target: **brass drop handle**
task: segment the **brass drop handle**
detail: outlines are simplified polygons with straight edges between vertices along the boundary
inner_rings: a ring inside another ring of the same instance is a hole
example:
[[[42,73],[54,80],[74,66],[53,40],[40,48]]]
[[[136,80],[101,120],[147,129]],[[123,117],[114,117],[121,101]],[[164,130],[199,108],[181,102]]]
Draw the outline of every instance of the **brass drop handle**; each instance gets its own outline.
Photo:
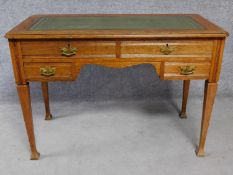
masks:
[[[45,68],[40,68],[40,74],[43,76],[47,76],[47,77],[55,75],[56,71],[56,68],[54,67],[43,67]]]
[[[172,47],[167,44],[165,46],[161,46],[160,51],[162,53],[166,55],[168,55],[174,51],[174,47]]]
[[[61,52],[63,56],[69,57],[75,55],[76,55],[77,51],[77,48],[69,46],[71,45],[69,44],[68,43],[68,47],[61,48]]]
[[[180,74],[183,75],[189,75],[193,74],[195,70],[195,66],[190,66],[186,65],[188,66],[181,66],[179,67],[180,71]]]

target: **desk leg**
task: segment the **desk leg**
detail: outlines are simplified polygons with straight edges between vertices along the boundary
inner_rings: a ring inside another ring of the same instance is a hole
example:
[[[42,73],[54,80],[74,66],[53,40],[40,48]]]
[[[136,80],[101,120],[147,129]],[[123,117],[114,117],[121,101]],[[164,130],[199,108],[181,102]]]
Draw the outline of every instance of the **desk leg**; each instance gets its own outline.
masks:
[[[49,98],[48,83],[46,82],[42,82],[41,84],[43,97],[45,106],[45,111],[46,113],[45,120],[51,120],[52,118],[51,111],[50,113]]]
[[[34,131],[32,115],[31,105],[30,92],[29,85],[27,84],[25,85],[17,85],[17,89],[19,98],[21,105],[22,110],[25,124],[28,137],[30,145],[31,151],[31,160],[35,160],[39,159],[40,154],[37,152],[35,140]]]
[[[189,94],[190,80],[184,80],[183,83],[183,95],[182,102],[182,106],[180,114],[179,113],[180,118],[187,118],[186,109],[188,97]]]
[[[205,83],[204,100],[203,105],[202,120],[201,127],[200,140],[198,149],[196,151],[197,156],[204,156],[205,154],[204,150],[207,133],[211,116],[211,114],[215,98],[217,89],[217,83],[209,83],[207,80]]]

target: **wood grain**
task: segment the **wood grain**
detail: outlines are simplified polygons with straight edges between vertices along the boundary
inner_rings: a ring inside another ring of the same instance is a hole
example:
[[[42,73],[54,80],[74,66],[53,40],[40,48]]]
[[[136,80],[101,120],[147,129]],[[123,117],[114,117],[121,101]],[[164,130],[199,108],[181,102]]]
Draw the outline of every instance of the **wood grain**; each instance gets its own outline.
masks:
[[[204,37],[211,38],[223,38],[229,35],[228,33],[222,29],[199,15],[195,14],[94,14],[96,15],[90,14],[67,14],[63,16],[120,16],[139,15],[143,16],[150,15],[161,15],[172,16],[176,15],[189,16],[195,19],[198,23],[202,24],[205,30],[149,30],[151,29],[143,30],[62,30],[56,31],[58,30],[40,31],[31,31],[27,29],[39,19],[39,18],[47,16],[62,16],[57,14],[56,15],[52,14],[47,14],[45,15],[35,15],[28,18],[20,24],[15,27],[5,35],[6,38],[11,39],[45,39],[47,38],[52,39],[57,38],[59,39],[64,38],[68,39],[75,38],[80,38],[78,39],[85,38],[83,39],[91,38],[95,39],[102,38],[157,38],[200,38]]]
[[[22,80],[23,78],[21,77],[21,73],[20,60],[18,58],[19,53],[18,52],[17,46],[17,42],[16,42],[9,40],[9,45],[11,56],[12,65],[15,79],[16,84],[18,84],[24,80]]]
[[[37,152],[35,140],[34,131],[32,115],[31,104],[30,96],[30,92],[29,85],[27,84],[25,85],[17,85],[17,89],[19,98],[21,105],[24,120],[30,145],[31,151],[31,160],[35,160],[39,159],[40,154]]]
[[[181,111],[179,115],[180,115],[180,118],[187,118],[186,108],[187,106],[188,96],[189,94],[190,80],[184,80],[183,83],[183,91],[182,104]]]
[[[210,83],[207,81],[205,82],[204,99],[203,105],[202,120],[201,127],[200,140],[198,149],[196,151],[197,156],[204,156],[205,154],[204,150],[207,134],[210,121],[212,109],[213,107],[216,94],[217,88],[217,83]]]
[[[72,67],[72,63],[25,63],[24,66],[24,70],[27,82],[28,81],[58,81],[73,80],[74,76],[73,77]],[[45,76],[41,75],[40,70],[40,68],[45,68],[48,67],[55,68],[56,70],[55,75],[51,76]]]
[[[213,41],[190,40],[156,40],[154,41],[126,41],[122,42],[121,46],[121,52],[122,56],[120,57],[125,57],[124,53],[125,55],[126,53],[127,57],[132,54],[131,58],[132,57],[133,57],[137,54],[139,55],[136,57],[142,57],[144,56],[139,56],[144,54],[153,55],[159,55],[160,57],[172,55],[196,55],[201,56],[199,55],[210,56],[212,52]],[[168,55],[164,55],[161,51],[161,47],[167,45],[173,49],[172,53]]]
[[[176,62],[165,62],[164,65],[164,74],[163,76],[165,80],[184,80],[201,79],[208,79],[210,71],[210,66],[212,65],[208,62],[204,63],[200,63]],[[195,66],[195,70],[193,74],[189,75],[182,75],[180,72],[180,67],[182,66]]]
[[[94,41],[96,40],[88,41],[79,41],[71,40],[73,41],[67,40],[63,41],[59,40],[49,40],[47,41],[25,41],[21,42],[22,55],[25,56],[44,56],[61,57],[66,58],[66,56],[62,56],[61,49],[63,48],[67,48],[69,43],[71,48],[76,48],[77,50],[77,54],[71,57],[74,58],[94,58],[92,57],[99,58],[115,58],[116,56],[116,43],[113,41]]]
[[[80,14],[76,15],[72,14],[60,15],[35,15],[28,18],[8,32],[5,36],[9,40],[9,44],[15,80],[23,113],[31,150],[31,159],[39,159],[39,154],[36,149],[32,119],[30,95],[28,82],[35,81],[42,82],[42,90],[44,99],[46,115],[46,119],[51,119],[49,104],[48,82],[57,81],[72,81],[76,80],[82,68],[88,64],[92,64],[114,68],[123,68],[133,66],[140,64],[150,64],[154,67],[156,72],[162,80],[184,80],[183,91],[183,97],[181,113],[181,117],[185,116],[189,89],[190,84],[190,80],[206,80],[205,89],[205,95],[203,105],[203,110],[201,131],[199,147],[197,151],[198,156],[204,155],[204,148],[215,95],[220,74],[225,40],[228,35],[226,31],[197,14],[185,14],[186,16],[190,16],[203,26],[204,30],[150,30],[152,29],[138,30],[131,29],[127,30],[64,30],[32,31],[27,29],[40,18],[47,16],[115,16],[136,15],[134,14],[100,14],[96,15],[90,14]],[[68,57],[62,55],[61,50],[64,47],[70,46],[78,49],[75,55]],[[195,66],[195,71],[189,75],[181,75],[179,66]],[[41,75],[40,69],[46,67],[55,68],[56,72],[50,76]],[[172,51],[167,55],[160,51],[162,46],[174,47]],[[140,14],[145,16],[150,15],[184,15],[184,14]]]
[[[49,98],[49,94],[48,83],[46,82],[42,82],[41,85],[42,89],[42,93],[45,107],[45,111],[46,115],[45,116],[45,120],[50,120],[52,119],[52,115],[50,111]]]

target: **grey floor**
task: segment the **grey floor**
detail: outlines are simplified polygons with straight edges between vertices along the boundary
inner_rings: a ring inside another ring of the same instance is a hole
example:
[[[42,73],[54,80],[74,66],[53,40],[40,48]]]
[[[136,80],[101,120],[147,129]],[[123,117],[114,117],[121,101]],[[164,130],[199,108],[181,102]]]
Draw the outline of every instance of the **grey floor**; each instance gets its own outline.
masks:
[[[216,101],[206,147],[206,157],[198,159],[195,155],[194,150],[198,142],[199,137],[202,102],[201,99],[191,98],[189,102],[188,115],[188,119],[179,119],[177,114],[180,104],[180,99],[166,100],[121,101],[99,102],[78,102],[74,101],[70,102],[53,102],[51,107],[54,115],[54,120],[50,121],[43,120],[44,116],[43,104],[39,102],[33,103],[33,111],[38,150],[42,153],[39,161],[30,161],[29,157],[28,144],[21,113],[18,103],[0,103],[0,175],[16,174],[19,175],[64,175],[68,174],[91,175],[161,175],[165,174],[180,175],[192,175],[196,174],[201,175],[231,175],[233,170],[233,98],[218,98]]]

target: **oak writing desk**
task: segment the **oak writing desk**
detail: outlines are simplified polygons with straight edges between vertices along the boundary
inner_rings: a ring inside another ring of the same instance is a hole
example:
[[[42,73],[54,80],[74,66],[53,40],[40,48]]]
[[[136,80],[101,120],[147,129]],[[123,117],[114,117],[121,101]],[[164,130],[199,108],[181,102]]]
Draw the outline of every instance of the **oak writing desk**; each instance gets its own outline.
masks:
[[[183,80],[183,97],[182,108],[180,114],[180,118],[186,118],[186,107],[189,90],[190,80],[205,80],[205,85],[200,140],[196,153],[199,156],[204,156],[204,149],[206,137],[217,88],[221,67],[225,38],[229,35],[224,30],[198,15],[194,14],[188,14],[184,15],[180,14],[172,15],[168,14],[158,15],[153,14],[141,15],[128,15],[35,15],[30,17],[8,32],[5,37],[9,40],[13,69],[19,98],[21,105],[31,150],[31,159],[35,160],[39,158],[39,154],[36,148],[33,125],[30,96],[29,82],[34,81],[38,81],[42,83],[42,89],[44,100],[47,120],[52,118],[49,106],[48,82],[76,80],[81,68],[87,64],[93,64],[107,66],[115,68],[121,68],[145,63],[153,65],[157,73],[162,80]]]

